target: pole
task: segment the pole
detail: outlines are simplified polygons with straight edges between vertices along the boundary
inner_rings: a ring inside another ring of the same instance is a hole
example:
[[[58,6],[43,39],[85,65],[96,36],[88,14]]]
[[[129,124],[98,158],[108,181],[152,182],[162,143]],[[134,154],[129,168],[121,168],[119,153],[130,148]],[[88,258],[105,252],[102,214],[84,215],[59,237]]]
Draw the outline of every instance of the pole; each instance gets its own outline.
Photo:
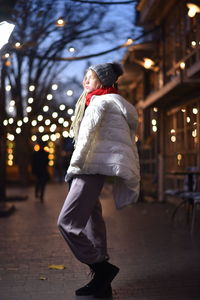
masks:
[[[6,202],[6,128],[3,124],[3,122],[6,116],[6,112],[5,107],[6,103],[5,82],[5,65],[3,61],[0,67],[1,78],[0,79],[0,217],[9,216],[15,209],[14,205],[8,205]]]

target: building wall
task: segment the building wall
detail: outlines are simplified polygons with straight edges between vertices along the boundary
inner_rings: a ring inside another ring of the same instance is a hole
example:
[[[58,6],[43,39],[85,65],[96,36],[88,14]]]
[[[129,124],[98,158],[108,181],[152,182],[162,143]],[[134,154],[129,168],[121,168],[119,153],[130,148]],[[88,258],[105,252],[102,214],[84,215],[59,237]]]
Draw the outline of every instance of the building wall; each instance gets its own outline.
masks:
[[[142,185],[144,198],[153,198],[163,202],[165,195],[164,191],[169,188],[180,188],[184,181],[184,176],[175,176],[170,173],[175,170],[178,171],[185,170],[191,167],[196,167],[200,169],[200,147],[199,143],[200,135],[200,124],[199,120],[200,100],[200,16],[199,12],[191,19],[188,15],[188,9],[186,5],[187,1],[179,1],[169,0],[167,6],[165,1],[156,0],[151,1],[151,5],[145,7],[145,1],[139,1],[138,7],[140,16],[137,23],[144,27],[146,32],[150,29],[152,33],[144,38],[143,44],[148,43],[155,45],[153,51],[147,50],[144,51],[144,47],[138,50],[129,51],[124,62],[125,67],[128,65],[134,67],[135,62],[139,60],[142,62],[144,57],[148,57],[152,59],[155,64],[147,70],[144,67],[140,69],[141,76],[136,76],[132,72],[132,82],[137,83],[133,85],[131,102],[136,106],[139,114],[139,125],[138,129],[140,158],[141,164]],[[155,31],[152,31],[155,26]]]

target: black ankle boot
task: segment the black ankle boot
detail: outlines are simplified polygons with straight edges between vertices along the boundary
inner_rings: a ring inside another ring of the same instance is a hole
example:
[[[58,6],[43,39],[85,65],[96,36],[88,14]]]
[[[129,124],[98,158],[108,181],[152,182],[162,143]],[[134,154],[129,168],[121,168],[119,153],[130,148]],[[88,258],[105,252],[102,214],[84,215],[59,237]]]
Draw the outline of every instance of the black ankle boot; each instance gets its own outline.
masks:
[[[94,271],[91,268],[91,273],[93,277],[91,281],[89,283],[82,287],[76,290],[75,293],[78,296],[88,296],[92,295],[96,292],[97,284],[98,286],[97,277]],[[107,289],[104,294],[100,292],[98,296],[101,298],[110,297],[112,294],[112,288],[110,284],[109,284]]]
[[[100,298],[111,297],[112,295],[112,289],[110,289],[112,280],[113,280],[119,271],[119,268],[111,264],[107,261],[102,261],[104,262],[97,263],[90,265],[90,268],[94,271],[95,275],[95,284],[93,296],[96,298]]]
[[[88,265],[91,269],[92,270],[93,278],[89,283],[82,287],[77,290],[76,290],[75,294],[78,296],[87,296],[92,295],[96,298],[108,298],[112,297],[112,291],[111,282],[117,274],[119,272],[119,268],[105,261],[102,262],[89,265]]]

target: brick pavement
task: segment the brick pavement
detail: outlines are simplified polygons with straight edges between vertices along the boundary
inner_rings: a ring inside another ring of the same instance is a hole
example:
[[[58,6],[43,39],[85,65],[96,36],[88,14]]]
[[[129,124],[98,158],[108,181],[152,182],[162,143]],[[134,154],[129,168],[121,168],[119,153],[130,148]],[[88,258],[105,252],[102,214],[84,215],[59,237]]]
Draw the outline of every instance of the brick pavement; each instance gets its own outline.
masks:
[[[112,262],[120,267],[120,272],[113,284],[113,299],[118,300],[192,300],[200,299],[200,229],[199,224],[196,224],[196,232],[191,236],[182,219],[178,219],[175,225],[171,224],[170,215],[173,207],[169,204],[149,203],[139,203],[121,210],[116,210],[110,193],[110,186],[106,185],[102,194],[103,213],[106,221],[108,234],[108,247]],[[16,202],[16,212],[8,218],[0,218],[0,300],[79,300],[93,299],[93,297],[74,297],[74,290],[89,280],[88,270],[86,266],[80,263],[74,258],[57,229],[56,221],[67,191],[65,184],[48,184],[45,202],[42,204],[34,198],[33,188],[9,190],[9,194],[28,195],[28,201]],[[65,265],[65,270],[53,270],[48,268],[49,264]],[[180,211],[180,218],[184,217]]]

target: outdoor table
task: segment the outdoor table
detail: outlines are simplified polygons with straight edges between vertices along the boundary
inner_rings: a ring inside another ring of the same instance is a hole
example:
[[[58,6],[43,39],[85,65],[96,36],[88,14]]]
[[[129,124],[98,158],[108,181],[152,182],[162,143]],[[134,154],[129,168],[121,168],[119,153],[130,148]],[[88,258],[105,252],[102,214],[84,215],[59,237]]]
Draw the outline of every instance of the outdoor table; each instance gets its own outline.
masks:
[[[172,171],[174,170],[167,172],[168,174],[175,175],[187,175],[188,177],[188,192],[193,192],[193,188],[194,178],[195,175],[200,175],[200,171],[175,171],[176,170]]]

